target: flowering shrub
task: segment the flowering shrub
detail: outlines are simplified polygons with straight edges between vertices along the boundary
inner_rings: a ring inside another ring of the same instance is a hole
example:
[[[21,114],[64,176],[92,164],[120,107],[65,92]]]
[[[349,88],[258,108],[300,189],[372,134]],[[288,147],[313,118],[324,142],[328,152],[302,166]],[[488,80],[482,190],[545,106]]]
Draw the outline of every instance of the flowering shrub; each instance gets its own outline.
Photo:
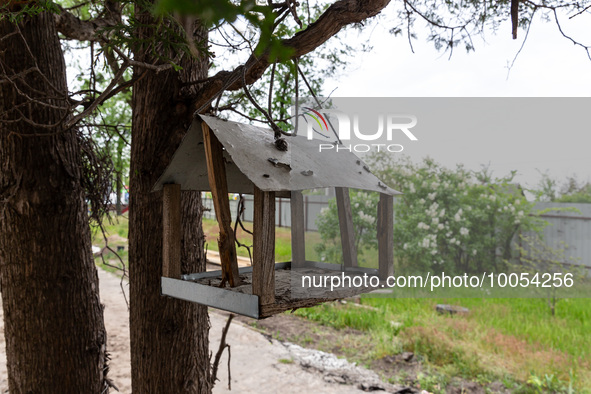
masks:
[[[486,169],[476,173],[467,170],[459,164],[454,170],[446,168],[427,158],[421,164],[416,164],[407,159],[396,159],[391,155],[377,153],[366,160],[376,175],[390,186],[404,194],[395,198],[394,247],[398,271],[424,271],[455,273],[491,272],[505,269],[506,262],[512,258],[512,242],[519,230],[539,230],[543,223],[536,217],[530,215],[533,205],[525,199],[519,187],[511,183],[514,173],[504,177],[493,179]],[[377,193],[351,192],[357,247],[373,248],[376,244]],[[336,204],[333,200],[317,220],[319,231],[325,244],[317,246],[317,250],[326,261],[341,261],[341,254]]]
[[[377,154],[370,157],[368,161],[374,173],[392,187],[405,194],[396,198],[395,211],[394,246],[399,268],[412,271],[422,270],[470,273],[505,269],[506,261],[512,257],[512,242],[518,230],[536,230],[541,228],[541,220],[529,215],[534,205],[526,200],[519,186],[511,183],[515,173],[501,178],[492,178],[486,169],[475,173],[459,165],[453,170],[444,167],[428,158],[418,165],[407,159],[394,159],[393,155]]]

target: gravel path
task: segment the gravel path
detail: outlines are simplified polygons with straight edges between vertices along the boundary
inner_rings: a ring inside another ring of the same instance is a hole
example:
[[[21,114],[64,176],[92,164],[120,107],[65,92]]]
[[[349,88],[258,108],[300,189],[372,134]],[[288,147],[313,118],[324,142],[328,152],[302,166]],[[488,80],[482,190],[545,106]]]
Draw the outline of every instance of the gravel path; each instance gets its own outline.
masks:
[[[304,392],[331,393],[358,393],[363,392],[352,385],[339,384],[332,369],[322,371],[308,362],[309,354],[302,356],[301,348],[269,339],[239,322],[234,321],[230,327],[226,341],[231,345],[231,357],[232,393],[300,393]],[[111,355],[110,370],[109,375],[122,393],[131,393],[129,338],[129,323],[127,307],[123,297],[119,277],[99,269],[101,299],[105,306],[105,323],[108,334],[108,349]],[[6,362],[3,315],[0,308],[0,393],[7,392]],[[210,336],[210,349],[217,349],[226,317],[212,310],[210,314],[211,325]],[[214,389],[214,393],[228,393],[227,352],[225,352],[221,362],[218,374],[220,379]],[[332,359],[330,355],[322,354],[320,358]]]

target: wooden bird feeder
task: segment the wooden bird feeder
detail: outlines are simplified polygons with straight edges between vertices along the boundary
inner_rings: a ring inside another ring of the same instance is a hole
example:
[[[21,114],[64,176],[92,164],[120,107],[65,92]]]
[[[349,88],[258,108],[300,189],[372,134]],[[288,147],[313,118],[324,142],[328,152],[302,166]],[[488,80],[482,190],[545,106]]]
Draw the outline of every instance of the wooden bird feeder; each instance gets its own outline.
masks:
[[[359,294],[374,289],[352,288],[346,293],[325,294],[313,298],[291,297],[289,277],[297,272],[307,273],[331,271],[345,272],[349,275],[374,275],[384,279],[393,273],[393,195],[399,194],[378,180],[354,153],[333,150],[318,152],[318,145],[302,136],[287,137],[288,151],[277,149],[272,131],[255,126],[222,120],[215,117],[201,115],[196,118],[169,165],[152,190],[163,190],[163,259],[162,294],[257,318],[264,318],[287,310],[315,305],[327,301]],[[181,275],[181,221],[180,190],[211,191],[220,232],[218,241],[222,270],[218,271]],[[343,253],[343,265],[306,261],[304,245],[304,211],[302,190],[335,187]],[[379,269],[358,268],[351,209],[348,188],[380,192],[377,223],[378,229]],[[232,230],[228,193],[254,194],[253,235],[253,255],[251,267],[238,268],[234,235]],[[291,212],[292,262],[275,263],[275,197],[290,197]]]

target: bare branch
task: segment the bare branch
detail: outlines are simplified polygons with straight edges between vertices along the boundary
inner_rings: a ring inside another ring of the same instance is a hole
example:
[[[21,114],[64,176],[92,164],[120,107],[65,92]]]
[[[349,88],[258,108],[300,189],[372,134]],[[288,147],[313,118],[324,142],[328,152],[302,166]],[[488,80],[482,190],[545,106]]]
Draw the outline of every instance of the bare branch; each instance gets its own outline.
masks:
[[[589,5],[578,12],[570,16],[569,19],[572,19],[582,14],[591,8],[591,5]]]
[[[465,28],[469,23],[471,21],[469,21],[462,25],[452,26],[445,25],[438,22],[430,18],[422,12],[420,11],[412,4],[407,0],[405,0],[405,6],[408,5],[412,10],[414,12],[417,14],[427,22],[432,25],[438,27],[442,29],[453,30]]]
[[[172,63],[169,63],[158,65],[137,61],[133,60],[126,55],[117,47],[113,47],[113,49],[124,61],[126,63],[131,66],[143,68],[151,70],[157,73],[171,69],[173,67]]]
[[[344,27],[351,24],[358,23],[368,18],[376,16],[391,0],[341,0],[334,3],[319,17],[317,21],[311,24],[304,30],[297,33],[292,37],[282,41],[283,46],[293,49],[292,58],[300,57],[313,51],[337,33]],[[259,57],[251,55],[244,65],[238,67],[232,71],[220,71],[199,91],[194,102],[194,108],[199,111],[203,110],[224,90],[240,90],[244,84],[251,84],[260,79],[270,64],[269,53],[268,50]],[[245,78],[240,77],[246,68]]]
[[[217,379],[217,373],[221,356],[225,348],[230,346],[226,342],[226,337],[231,323],[235,315],[230,314],[228,318],[225,326],[222,331],[222,335],[220,340],[220,344],[217,352],[216,353],[212,367],[211,382],[214,383]]]
[[[522,51],[528,38],[531,27],[533,21],[533,17],[535,13],[536,9],[534,9],[531,19],[528,25],[524,39],[511,64],[507,66],[508,70],[507,75],[507,80],[509,79],[509,75],[518,57]]]
[[[289,9],[295,21],[298,25],[301,29],[303,25],[303,24],[297,14],[297,10],[296,8],[298,4],[295,0],[289,0],[287,1],[289,8]]]
[[[106,100],[109,95],[115,88],[119,82],[122,78],[124,73],[127,69],[129,65],[125,62],[119,71],[113,78],[111,82],[105,90],[94,100],[90,104],[86,109],[74,117],[66,123],[66,128],[69,128],[73,126],[85,117],[89,115],[102,103]]]
[[[235,108],[235,106],[231,105],[223,105],[225,106],[218,107],[217,110],[219,112],[226,111],[230,111],[235,113],[239,115],[244,118],[254,122],[258,122],[264,124],[268,124],[266,120],[263,120],[252,117],[242,112]]]
[[[415,54],[414,49],[412,43],[411,23],[411,18],[412,12],[408,10],[407,3],[405,2],[404,6],[407,14],[407,19],[406,17],[407,23],[407,33],[409,45],[412,53]]]
[[[247,84],[245,80],[245,76],[246,72],[242,73],[243,84],[243,88],[244,92],[249,100],[255,107],[257,109],[264,115],[275,134],[275,139],[279,138],[281,134],[288,135],[286,136],[291,136],[291,134],[284,131],[279,128],[273,120],[269,113],[265,109],[260,106],[256,100],[251,94],[248,88]],[[247,69],[243,69],[244,71]]]
[[[561,35],[573,43],[573,44],[582,48],[586,51],[588,57],[591,61],[591,58],[590,47],[583,44],[574,39],[563,31],[560,23],[558,19],[558,17],[556,9],[553,9],[553,12],[556,24],[558,28]]]

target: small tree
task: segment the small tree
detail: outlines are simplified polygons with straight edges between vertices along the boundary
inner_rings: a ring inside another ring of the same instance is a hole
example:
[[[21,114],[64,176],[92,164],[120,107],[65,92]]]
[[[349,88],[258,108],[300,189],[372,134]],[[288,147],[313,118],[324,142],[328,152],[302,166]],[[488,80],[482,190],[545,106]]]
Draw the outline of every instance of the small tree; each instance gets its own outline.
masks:
[[[538,233],[531,235],[520,235],[520,241],[516,248],[519,253],[519,259],[517,264],[512,264],[512,268],[519,273],[524,272],[530,273],[532,279],[531,284],[527,289],[533,289],[537,294],[541,294],[546,300],[552,316],[555,316],[557,302],[562,298],[565,288],[569,288],[576,283],[585,278],[584,268],[580,267],[578,259],[568,256],[567,251],[569,246],[562,242],[556,248],[548,245]]]

